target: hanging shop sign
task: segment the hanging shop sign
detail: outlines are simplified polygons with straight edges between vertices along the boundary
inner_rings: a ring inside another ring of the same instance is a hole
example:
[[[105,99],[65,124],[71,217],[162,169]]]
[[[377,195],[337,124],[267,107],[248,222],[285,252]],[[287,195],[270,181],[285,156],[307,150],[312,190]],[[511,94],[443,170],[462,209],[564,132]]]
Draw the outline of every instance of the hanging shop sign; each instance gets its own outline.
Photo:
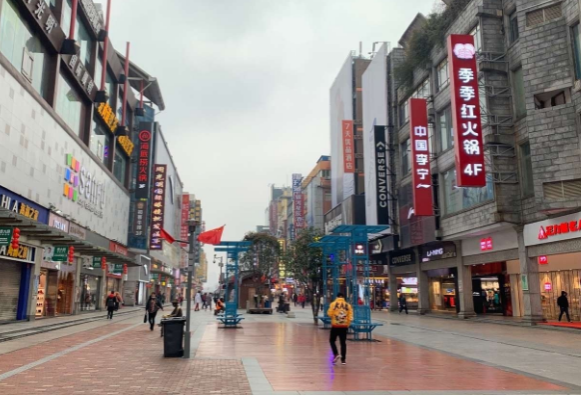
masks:
[[[104,257],[99,257],[95,256],[92,260],[92,267],[95,268],[102,268],[105,264],[106,266],[106,258]]]
[[[109,244],[109,250],[116,253],[124,256],[128,256],[128,251],[127,247],[113,241],[110,241]]]
[[[390,266],[401,266],[410,265],[415,263],[415,252],[411,249],[406,250],[394,251],[390,253]]]
[[[64,232],[68,233],[69,231],[70,222],[63,217],[62,217],[51,212],[49,215],[49,220],[48,225]]]
[[[386,142],[386,137],[385,126],[374,126],[375,160],[376,195],[377,217],[377,224],[384,225],[390,225],[389,214],[389,171],[388,154]]]
[[[573,239],[581,237],[581,212],[559,217],[525,225],[523,232],[525,245],[529,246]]]
[[[82,88],[83,92],[88,96],[91,101],[95,100],[97,89],[89,71],[85,68],[84,61],[77,55],[61,55],[63,60],[67,65],[69,70],[74,76],[77,82]]]
[[[0,246],[7,246],[11,243],[12,239],[13,229],[12,227],[0,227]]]
[[[56,50],[60,50],[63,42],[66,36],[58,23],[58,19],[54,15],[51,10],[49,4],[44,0],[20,0],[20,3],[24,5],[29,12],[29,14],[39,28],[45,35]]]
[[[31,201],[20,196],[0,186],[0,208],[6,209],[30,219],[43,223],[47,223],[48,219],[48,210]]]
[[[147,199],[148,197],[150,181],[150,164],[151,142],[152,135],[151,128],[152,123],[141,122],[139,126],[140,130],[138,134],[138,143],[137,174],[137,183],[135,193],[136,199]]]
[[[18,248],[14,249],[11,245],[4,246],[0,246],[0,257],[4,259],[14,260],[24,262],[31,263],[35,263],[36,253],[36,247],[24,244],[20,242]]]
[[[130,157],[132,153],[134,148],[134,145],[130,138],[126,136],[119,136],[117,139],[119,145],[125,153]]]
[[[180,238],[185,241],[188,240],[188,234],[189,232],[188,227],[188,223],[190,204],[189,194],[186,193],[182,195],[181,219]],[[181,247],[187,248],[188,244],[186,243],[181,243]]]
[[[54,262],[64,262],[68,261],[68,257],[69,247],[67,246],[54,246],[52,255],[53,256],[49,259]]]
[[[540,265],[544,265],[548,264],[548,257],[546,255],[542,255],[538,257],[538,264]]]
[[[85,209],[91,212],[99,218],[103,218],[103,210],[105,207],[105,192],[104,183],[96,178],[94,174],[90,172],[71,154],[67,154],[65,159],[66,164],[64,178],[63,195],[70,200],[77,203]]]
[[[145,236],[145,213],[147,204],[143,201],[136,202],[136,207],[134,216],[134,235],[140,237]]]
[[[487,237],[485,238],[481,238],[480,243],[480,249],[482,252],[491,251],[494,249],[493,244],[493,238],[491,237]]]
[[[86,231],[84,228],[72,222],[71,221],[69,225],[69,229],[68,233],[82,240],[85,240],[87,236]]]
[[[115,275],[119,275],[123,274],[123,264],[109,264],[109,273]]]
[[[355,173],[355,151],[354,147],[353,124],[353,120],[342,120],[342,135],[343,149],[344,171],[345,174],[351,173]]]
[[[486,179],[484,159],[483,141],[479,95],[478,76],[474,39],[473,35],[449,35],[448,40],[448,61],[451,76],[450,83],[452,95],[451,104],[453,119],[456,170],[458,187],[486,187]]]
[[[420,247],[421,258],[421,262],[427,262],[431,261],[444,259],[453,258],[457,256],[456,249],[456,245],[452,242],[440,242],[438,243],[432,243]]]
[[[115,134],[119,125],[119,121],[116,116],[114,111],[108,103],[100,103],[97,107],[97,112],[102,120],[103,120],[112,134]]]
[[[100,13],[97,9],[95,5],[92,0],[80,0],[81,7],[85,14],[94,33],[96,37],[98,36],[103,27],[103,24]]]
[[[152,250],[161,250],[162,246],[161,229],[163,228],[165,205],[166,173],[167,165],[161,165],[155,164],[153,173],[154,183],[152,205],[151,227],[150,248]]]
[[[413,181],[413,207],[415,216],[433,216],[433,203],[432,180],[430,165],[430,157],[428,128],[427,101],[424,99],[411,98],[409,102],[410,114],[410,137],[412,161]]]
[[[304,197],[302,193],[301,183],[302,181],[302,174],[293,174],[292,177],[293,208],[294,220],[294,234],[300,232],[300,230],[304,228]],[[295,239],[293,237],[291,240]]]

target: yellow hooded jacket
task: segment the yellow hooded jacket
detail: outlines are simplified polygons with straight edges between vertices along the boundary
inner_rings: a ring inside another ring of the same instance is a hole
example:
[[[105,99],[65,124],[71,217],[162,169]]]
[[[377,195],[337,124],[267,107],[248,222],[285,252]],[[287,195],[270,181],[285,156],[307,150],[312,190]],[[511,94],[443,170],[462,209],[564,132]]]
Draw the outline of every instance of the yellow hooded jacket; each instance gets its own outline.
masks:
[[[331,323],[332,327],[339,328],[348,328],[351,323],[353,319],[353,309],[351,305],[342,298],[338,298],[330,304],[328,311],[328,315],[331,319]]]

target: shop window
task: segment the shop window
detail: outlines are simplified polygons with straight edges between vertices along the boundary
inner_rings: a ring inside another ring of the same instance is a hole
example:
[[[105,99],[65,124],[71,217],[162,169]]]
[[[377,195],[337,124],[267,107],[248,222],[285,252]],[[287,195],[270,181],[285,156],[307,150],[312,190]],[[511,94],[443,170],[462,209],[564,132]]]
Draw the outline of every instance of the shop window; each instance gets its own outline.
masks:
[[[438,90],[440,90],[448,86],[449,82],[449,74],[448,61],[449,60],[445,59],[437,66],[437,76]]]
[[[511,44],[516,41],[519,37],[519,30],[518,19],[516,11],[513,12],[513,13],[509,15],[509,44]]]
[[[521,185],[524,196],[530,196],[534,195],[533,173],[530,146],[529,142],[520,145],[520,159],[521,181]]]
[[[55,109],[68,126],[72,129],[74,133],[80,136],[81,126],[81,116],[83,108],[83,104],[81,99],[61,71],[59,74],[59,78],[57,86],[57,97]]]
[[[408,174],[411,170],[411,160],[410,143],[410,139],[408,139],[401,143],[401,158],[402,176],[404,176]]]
[[[109,157],[112,138],[109,130],[102,122],[100,118],[99,119],[96,113],[95,114],[93,120],[91,131],[90,141],[89,145],[90,149],[103,163],[108,164],[109,162]]]
[[[31,84],[34,88],[43,98],[48,99],[48,89],[50,78],[50,57],[47,51],[43,46],[39,38],[33,34],[34,31],[21,16],[16,5],[12,0],[3,2],[2,13],[0,19],[0,51],[8,60]]]
[[[527,112],[525,98],[524,82],[523,77],[523,72],[522,67],[520,67],[511,73],[513,89],[514,104],[515,110],[515,114],[516,118],[521,118],[526,116]]]
[[[553,107],[569,103],[571,102],[571,93],[569,88],[566,88],[540,94],[534,96],[535,109],[541,109]]]
[[[448,150],[454,146],[454,139],[453,122],[451,112],[451,108],[449,107],[438,115],[438,131],[440,143],[440,152]]]
[[[456,185],[456,169],[452,169],[442,174],[443,179],[444,191],[445,214],[452,214],[459,211],[470,208],[494,199],[493,184],[492,178],[488,173],[487,178],[487,186],[480,188],[463,188]]]
[[[124,154],[120,152],[121,148],[118,144],[115,154],[113,169],[113,173],[119,182],[125,185],[125,180],[127,165],[128,160]]]

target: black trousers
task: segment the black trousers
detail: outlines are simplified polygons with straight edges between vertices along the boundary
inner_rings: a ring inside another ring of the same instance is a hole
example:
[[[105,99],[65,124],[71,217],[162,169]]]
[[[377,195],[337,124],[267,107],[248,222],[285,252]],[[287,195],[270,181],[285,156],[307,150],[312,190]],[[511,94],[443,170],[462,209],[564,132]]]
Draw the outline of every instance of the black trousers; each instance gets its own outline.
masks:
[[[330,337],[330,342],[334,357],[340,354],[337,349],[336,342],[337,337],[339,337],[341,350],[341,360],[345,363],[347,350],[346,347],[346,343],[348,328],[331,328]]]
[[[155,325],[155,321],[156,315],[158,313],[150,313],[152,312],[148,313],[148,321],[150,325],[150,330],[153,331]]]
[[[405,310],[406,314],[408,314],[408,312],[407,305],[400,305],[399,312],[400,313]]]
[[[108,308],[108,314],[107,318],[110,319],[112,319],[113,318],[114,308]]]
[[[566,314],[567,320],[567,321],[571,321],[570,318],[568,310],[568,308],[565,308],[561,307],[560,310],[559,320],[560,322],[563,315],[564,314]]]

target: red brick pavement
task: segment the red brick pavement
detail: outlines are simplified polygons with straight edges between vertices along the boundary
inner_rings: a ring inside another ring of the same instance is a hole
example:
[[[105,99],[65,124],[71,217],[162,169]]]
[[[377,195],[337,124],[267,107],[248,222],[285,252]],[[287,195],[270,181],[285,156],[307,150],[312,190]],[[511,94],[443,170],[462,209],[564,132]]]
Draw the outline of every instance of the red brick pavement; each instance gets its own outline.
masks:
[[[46,393],[63,395],[74,394],[177,394],[213,394],[250,395],[251,391],[241,362],[234,360],[186,360],[179,358],[163,359],[163,345],[158,331],[150,332],[147,325],[142,325],[132,329],[65,355],[0,382],[0,394],[7,395],[38,393]],[[8,357],[11,353],[0,357],[0,361]],[[33,360],[39,359],[43,356],[33,356]],[[105,331],[113,331],[110,325]]]
[[[510,390],[564,390],[557,385],[470,361],[385,338],[378,337],[382,343],[360,343],[348,342],[347,366],[333,365],[329,362],[332,356],[328,341],[329,331],[318,329],[311,324],[273,323],[245,323],[242,329],[232,330],[217,329],[216,325],[208,325],[197,352],[196,357],[256,357],[274,391],[325,391],[438,390],[442,391],[461,390],[489,390],[493,391]]]

